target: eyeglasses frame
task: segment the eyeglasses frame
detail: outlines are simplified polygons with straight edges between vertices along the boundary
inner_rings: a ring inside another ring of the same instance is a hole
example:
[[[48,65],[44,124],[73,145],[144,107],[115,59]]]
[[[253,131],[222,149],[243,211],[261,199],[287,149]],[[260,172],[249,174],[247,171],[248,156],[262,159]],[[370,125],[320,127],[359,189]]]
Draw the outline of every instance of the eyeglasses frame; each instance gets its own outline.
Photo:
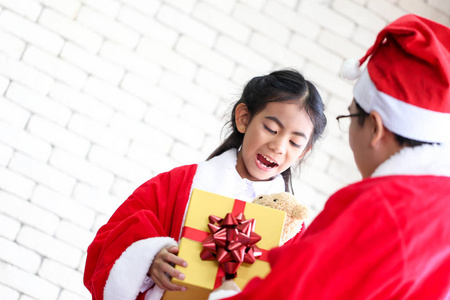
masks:
[[[339,128],[341,128],[340,121],[340,119],[344,118],[348,118],[357,117],[364,115],[364,113],[360,112],[356,113],[354,113],[346,115],[338,115],[336,118],[336,119],[338,123]]]

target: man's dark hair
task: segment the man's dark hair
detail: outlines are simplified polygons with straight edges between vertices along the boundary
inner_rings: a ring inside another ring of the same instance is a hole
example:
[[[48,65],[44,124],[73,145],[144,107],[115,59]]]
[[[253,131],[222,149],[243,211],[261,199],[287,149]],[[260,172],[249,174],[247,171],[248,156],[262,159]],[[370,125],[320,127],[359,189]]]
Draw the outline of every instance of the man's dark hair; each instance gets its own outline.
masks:
[[[407,138],[404,137],[395,133],[393,133],[395,137],[396,140],[400,146],[413,147],[429,144],[427,145],[438,144],[440,143],[434,143],[419,141]],[[365,120],[369,113],[365,112],[359,104],[355,101],[357,111],[360,115],[358,118],[358,124],[362,126],[363,125],[364,125]]]

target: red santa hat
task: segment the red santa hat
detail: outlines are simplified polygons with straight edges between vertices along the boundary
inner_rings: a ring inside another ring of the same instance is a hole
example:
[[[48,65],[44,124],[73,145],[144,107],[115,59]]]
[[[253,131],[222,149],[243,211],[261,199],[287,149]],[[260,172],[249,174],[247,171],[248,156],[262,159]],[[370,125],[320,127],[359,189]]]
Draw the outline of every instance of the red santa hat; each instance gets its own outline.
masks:
[[[418,16],[410,14],[400,18],[385,27],[378,35],[374,44],[367,52],[365,56],[358,61],[344,63],[341,75],[349,80],[359,78],[354,87],[354,99],[367,112],[376,111],[381,115],[384,125],[391,131],[406,138],[427,142],[450,143],[450,28]],[[360,75],[359,68],[368,58],[367,67]]]

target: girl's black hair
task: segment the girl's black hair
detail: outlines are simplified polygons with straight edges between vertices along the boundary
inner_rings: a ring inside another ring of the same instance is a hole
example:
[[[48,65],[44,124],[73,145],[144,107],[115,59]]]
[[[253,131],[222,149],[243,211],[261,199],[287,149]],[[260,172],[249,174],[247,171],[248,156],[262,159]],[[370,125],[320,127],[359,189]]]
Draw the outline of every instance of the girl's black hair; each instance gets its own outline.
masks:
[[[234,148],[239,149],[243,142],[244,134],[238,131],[235,121],[235,111],[237,106],[241,103],[245,104],[250,115],[250,119],[265,108],[268,103],[273,102],[280,102],[298,100],[302,101],[302,107],[311,119],[314,128],[305,150],[309,149],[320,138],[324,131],[327,121],[324,112],[324,105],[320,96],[315,86],[304,78],[297,70],[290,69],[275,71],[267,75],[252,78],[246,85],[240,98],[234,105],[232,110],[231,117],[227,123],[232,131],[219,147],[213,151],[208,160],[223,153],[228,150]],[[281,173],[285,181],[285,190],[293,193],[291,175],[291,167]]]

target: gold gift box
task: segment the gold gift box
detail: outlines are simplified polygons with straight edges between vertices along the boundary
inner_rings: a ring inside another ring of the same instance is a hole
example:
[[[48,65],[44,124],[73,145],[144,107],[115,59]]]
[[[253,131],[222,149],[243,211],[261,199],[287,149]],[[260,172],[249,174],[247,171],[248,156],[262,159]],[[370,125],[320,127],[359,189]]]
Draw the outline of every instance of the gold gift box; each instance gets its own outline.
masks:
[[[206,236],[210,234],[208,226],[209,220],[209,216],[212,215],[222,218],[228,213],[232,212],[236,204],[241,207],[245,204],[244,213],[246,219],[255,219],[255,232],[263,238],[255,245],[260,249],[267,250],[279,246],[285,217],[285,212],[255,204],[249,203],[196,189],[193,189],[186,216],[184,227],[193,228],[205,232]],[[176,266],[177,269],[184,273],[186,279],[180,280],[173,278],[171,282],[187,287],[187,291],[183,292],[165,292],[163,300],[181,299],[186,300],[194,299],[196,300],[207,299],[210,293],[214,288],[216,280],[219,264],[216,260],[201,260],[200,255],[203,248],[201,241],[195,241],[182,236],[179,245],[179,256],[186,260],[188,264],[187,268]],[[234,280],[241,289],[254,277],[265,277],[270,270],[270,266],[268,262],[258,259],[252,264],[242,263],[237,272],[237,276]]]

